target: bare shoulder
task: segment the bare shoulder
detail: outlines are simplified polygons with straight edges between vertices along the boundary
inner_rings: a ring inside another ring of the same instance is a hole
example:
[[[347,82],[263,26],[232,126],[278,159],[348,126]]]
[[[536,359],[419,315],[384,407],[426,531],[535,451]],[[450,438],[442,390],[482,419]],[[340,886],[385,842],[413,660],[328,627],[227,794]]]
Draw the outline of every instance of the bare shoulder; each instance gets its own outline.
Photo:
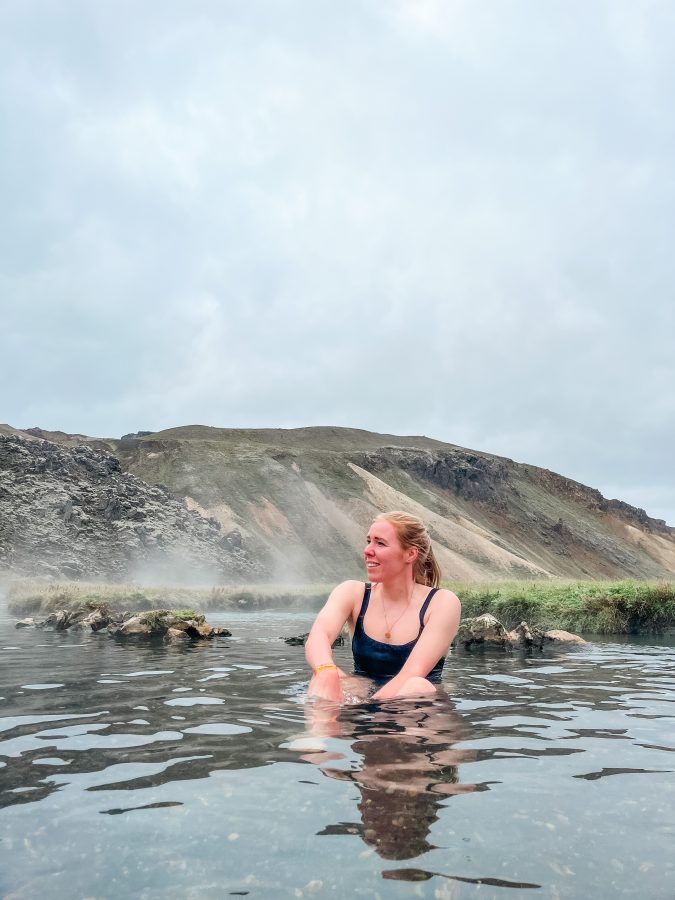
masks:
[[[347,580],[337,585],[330,594],[329,600],[336,597],[342,600],[359,597],[362,597],[365,589],[364,582],[353,580]]]
[[[332,590],[325,604],[317,615],[313,628],[317,628],[331,634],[336,635],[344,624],[349,621],[353,621],[362,600],[365,588],[364,583],[352,580],[340,583]]]
[[[358,591],[363,592],[365,588],[365,584],[363,581],[355,580],[346,580],[337,585],[334,590],[337,591],[351,592]]]
[[[357,603],[360,604],[364,595],[365,587],[364,582],[353,580],[349,580],[340,583],[333,589],[326,603],[326,608],[348,610],[350,614],[356,607]]]
[[[446,618],[447,619],[458,619],[461,612],[461,604],[459,598],[452,591],[445,589],[438,589],[434,595],[429,606],[429,616],[433,615],[434,619]]]

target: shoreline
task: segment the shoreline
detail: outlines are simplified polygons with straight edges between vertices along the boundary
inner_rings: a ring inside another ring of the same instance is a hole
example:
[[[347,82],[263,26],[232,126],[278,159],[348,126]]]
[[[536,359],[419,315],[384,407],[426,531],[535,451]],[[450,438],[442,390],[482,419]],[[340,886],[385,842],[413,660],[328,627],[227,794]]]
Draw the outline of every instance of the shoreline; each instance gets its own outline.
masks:
[[[523,620],[546,629],[560,629],[583,634],[634,635],[664,634],[675,628],[675,582],[646,582],[637,581],[597,582],[548,581],[463,583],[443,581],[441,585],[454,591],[461,598],[463,619],[489,612],[508,628],[514,628]],[[216,586],[211,587],[151,586],[86,582],[41,582],[35,579],[7,579],[5,586],[6,609],[10,616],[46,615],[61,609],[71,610],[104,603],[126,612],[142,609],[189,608],[207,612],[288,609],[318,610],[329,594],[332,584]]]

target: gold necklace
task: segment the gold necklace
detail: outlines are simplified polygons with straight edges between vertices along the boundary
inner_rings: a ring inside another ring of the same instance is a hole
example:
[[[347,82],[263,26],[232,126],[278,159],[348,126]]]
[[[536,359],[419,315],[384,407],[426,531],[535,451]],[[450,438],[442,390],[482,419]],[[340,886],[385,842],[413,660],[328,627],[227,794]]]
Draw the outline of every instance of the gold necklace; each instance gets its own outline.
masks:
[[[393,629],[400,619],[404,616],[411,604],[416,586],[415,582],[413,581],[412,589],[410,597],[402,613],[396,619],[390,627],[387,619],[386,608],[384,601],[384,597],[382,595],[381,599],[386,628],[385,633],[385,637],[388,642],[391,638]]]

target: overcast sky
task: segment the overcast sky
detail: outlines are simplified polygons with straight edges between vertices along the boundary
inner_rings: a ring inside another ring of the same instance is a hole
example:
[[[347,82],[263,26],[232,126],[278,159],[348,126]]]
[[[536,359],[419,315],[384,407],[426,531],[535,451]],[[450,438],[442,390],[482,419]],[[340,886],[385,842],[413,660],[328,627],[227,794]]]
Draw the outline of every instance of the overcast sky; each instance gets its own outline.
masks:
[[[105,436],[197,423],[229,427],[290,427],[328,423],[398,434],[420,434],[546,467],[639,506],[675,525],[674,203],[675,197],[675,5],[669,0],[336,0],[143,0],[2,0],[0,7],[0,422]]]

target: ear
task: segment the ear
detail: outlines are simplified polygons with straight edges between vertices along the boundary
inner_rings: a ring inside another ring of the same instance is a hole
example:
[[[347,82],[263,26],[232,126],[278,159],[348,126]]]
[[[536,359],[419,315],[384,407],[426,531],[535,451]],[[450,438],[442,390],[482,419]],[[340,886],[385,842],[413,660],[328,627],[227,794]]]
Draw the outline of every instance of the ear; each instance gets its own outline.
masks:
[[[419,551],[417,547],[407,547],[407,553],[408,561],[414,564],[415,561],[419,555]]]

